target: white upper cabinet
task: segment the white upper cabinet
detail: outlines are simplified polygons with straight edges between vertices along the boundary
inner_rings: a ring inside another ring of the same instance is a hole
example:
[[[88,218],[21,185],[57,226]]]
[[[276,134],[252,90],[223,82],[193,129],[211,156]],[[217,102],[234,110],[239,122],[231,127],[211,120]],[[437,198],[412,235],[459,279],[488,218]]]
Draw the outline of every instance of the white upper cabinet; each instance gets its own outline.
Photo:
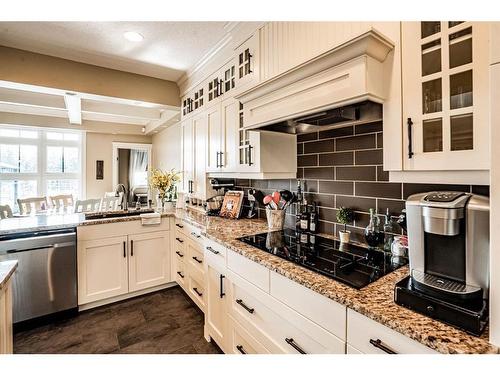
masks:
[[[259,32],[257,32],[235,49],[236,65],[236,72],[237,80],[236,85],[239,92],[249,88],[259,83],[260,78],[259,49],[260,45],[259,40]]]
[[[402,50],[403,158],[403,170],[489,170],[489,79],[488,75],[489,57],[488,41],[489,37],[489,24],[484,22],[402,22]]]
[[[220,103],[213,106],[208,110],[206,111],[207,129],[207,172],[218,170],[221,166],[221,153],[223,156],[222,145],[222,139],[224,135],[222,130],[221,111]]]
[[[194,147],[194,137],[193,124],[191,120],[184,120],[181,126],[182,136],[182,169],[183,173],[182,178],[182,192],[189,193],[193,189],[194,171],[194,159],[193,155]]]

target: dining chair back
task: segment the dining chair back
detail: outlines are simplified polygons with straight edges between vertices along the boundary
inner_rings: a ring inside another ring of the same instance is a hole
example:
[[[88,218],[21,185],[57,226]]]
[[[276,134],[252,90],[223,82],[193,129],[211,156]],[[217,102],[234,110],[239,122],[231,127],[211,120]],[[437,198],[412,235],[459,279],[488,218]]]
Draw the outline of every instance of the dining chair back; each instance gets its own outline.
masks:
[[[101,202],[101,199],[88,199],[86,200],[76,200],[75,207],[75,213],[82,213],[86,212],[99,211]]]
[[[66,195],[61,195],[51,196],[49,197],[52,207],[57,209],[70,207],[73,206],[74,202],[73,197],[70,193]]]
[[[30,197],[32,198],[16,199],[19,207],[20,214],[23,215],[34,213],[38,213],[47,210],[48,206],[47,197]]]
[[[114,211],[118,210],[121,203],[122,197],[120,196],[117,197],[114,196],[110,197],[105,197],[101,199],[100,209],[98,210],[103,211]]]
[[[13,214],[11,209],[9,205],[0,205],[0,219],[4,219],[13,217]]]

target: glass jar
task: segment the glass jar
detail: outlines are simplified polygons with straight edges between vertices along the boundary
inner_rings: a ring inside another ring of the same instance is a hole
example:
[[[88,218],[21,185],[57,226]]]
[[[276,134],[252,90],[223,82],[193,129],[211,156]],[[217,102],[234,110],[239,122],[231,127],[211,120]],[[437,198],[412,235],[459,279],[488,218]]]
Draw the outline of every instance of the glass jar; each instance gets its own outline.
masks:
[[[394,240],[391,247],[391,251],[392,255],[399,257],[407,257],[408,255],[408,240],[407,236],[395,236]]]
[[[370,221],[364,232],[365,239],[367,243],[370,247],[377,247],[384,242],[384,232],[380,230],[380,226],[379,219],[374,213],[374,209],[370,209]]]

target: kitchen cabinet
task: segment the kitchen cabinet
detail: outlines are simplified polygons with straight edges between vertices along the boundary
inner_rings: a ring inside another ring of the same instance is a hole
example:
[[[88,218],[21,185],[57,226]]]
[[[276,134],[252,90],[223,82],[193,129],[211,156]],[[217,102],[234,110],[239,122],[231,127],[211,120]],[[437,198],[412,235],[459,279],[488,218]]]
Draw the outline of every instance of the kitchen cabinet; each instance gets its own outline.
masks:
[[[128,293],[129,289],[128,280],[128,237],[126,235],[114,237],[97,239],[93,240],[79,241],[77,246],[78,278],[78,304],[80,305]]]
[[[226,345],[227,339],[227,297],[226,293],[227,281],[227,273],[223,267],[219,267],[216,262],[211,261],[207,261],[206,268],[206,281],[207,303],[206,316],[205,325],[209,335],[224,351],[227,351]]]
[[[181,126],[182,138],[182,174],[183,172],[182,181],[182,191],[189,194],[192,190],[194,181],[194,135],[193,122],[190,120],[183,121]]]
[[[238,92],[246,90],[259,83],[260,74],[259,63],[259,49],[260,45],[259,32],[256,32],[235,49],[237,80],[236,84]]]
[[[0,354],[13,354],[13,331],[12,308],[13,310],[12,301],[12,283],[10,279],[0,290]]]
[[[402,22],[402,57],[403,151],[403,168],[410,171],[453,170],[489,170],[489,80],[488,75],[489,53],[488,43],[489,37],[489,24],[484,22]]]
[[[381,324],[376,322],[353,310],[347,309],[347,339],[348,347],[352,348],[351,352],[358,352],[368,354],[436,354],[435,351]]]
[[[222,149],[224,135],[221,117],[221,109],[220,105],[215,105],[206,111],[207,127],[207,166],[206,164],[207,171],[214,171],[221,167],[221,156],[225,153]]]
[[[170,281],[170,239],[168,230],[134,235],[128,236],[128,243],[130,251],[128,264],[129,272],[129,292],[140,290],[159,285],[164,284]]]

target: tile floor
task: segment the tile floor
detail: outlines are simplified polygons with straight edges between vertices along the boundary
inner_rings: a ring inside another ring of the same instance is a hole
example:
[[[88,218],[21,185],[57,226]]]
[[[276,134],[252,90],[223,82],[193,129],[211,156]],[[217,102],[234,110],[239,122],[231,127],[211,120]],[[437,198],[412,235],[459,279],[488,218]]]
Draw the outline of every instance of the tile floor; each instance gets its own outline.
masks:
[[[203,336],[204,317],[202,313],[186,295],[179,286],[83,312],[76,317],[14,334],[14,353],[50,353],[55,354],[70,353],[75,354],[126,353],[145,354],[164,353],[187,354],[214,354],[222,352],[215,344],[207,342]]]

